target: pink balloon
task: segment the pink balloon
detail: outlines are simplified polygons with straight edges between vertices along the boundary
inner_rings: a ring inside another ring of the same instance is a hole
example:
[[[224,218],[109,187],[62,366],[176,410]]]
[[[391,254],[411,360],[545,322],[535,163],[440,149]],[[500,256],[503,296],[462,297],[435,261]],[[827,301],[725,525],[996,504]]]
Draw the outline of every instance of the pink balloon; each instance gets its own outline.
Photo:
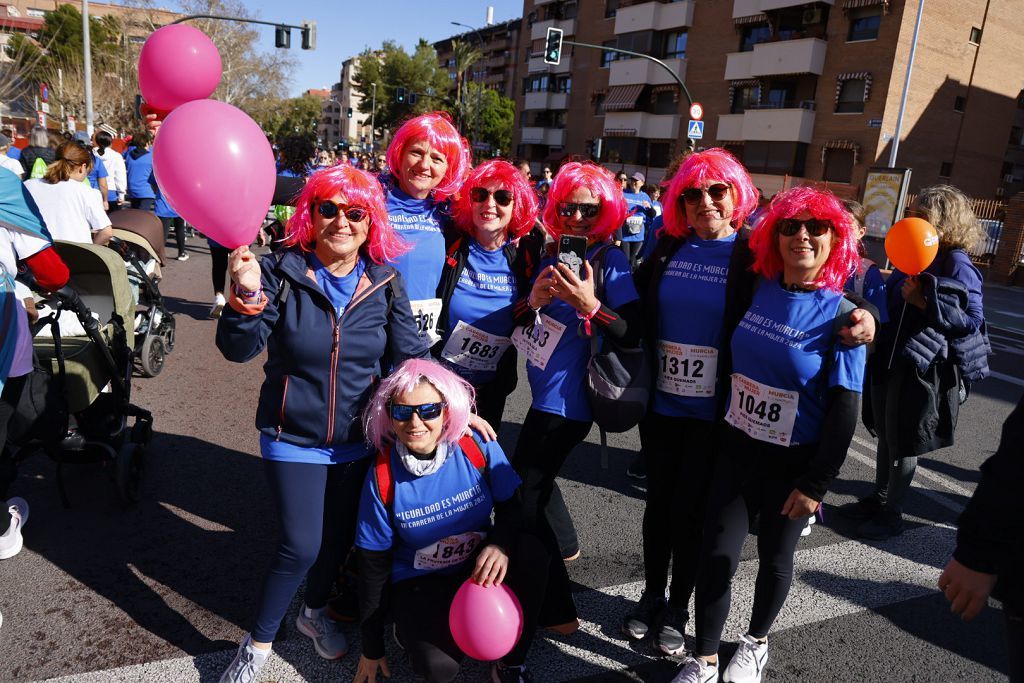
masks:
[[[506,584],[484,588],[469,578],[459,589],[453,599],[449,614],[450,629],[456,643],[467,656],[483,661],[495,661],[508,654],[519,640],[523,629],[523,618],[521,606],[516,596]]]
[[[220,81],[222,73],[222,62],[216,46],[202,31],[184,24],[164,26],[152,33],[146,41],[139,55],[139,85],[141,93],[147,104],[156,110],[169,111],[187,102],[207,98],[213,93]]]
[[[262,129],[247,114],[232,106],[215,100],[197,100],[182,105],[173,110],[162,123],[154,145],[153,166],[155,177],[164,197],[180,216],[221,245],[232,249],[252,242],[264,220],[272,199],[276,182],[276,167],[272,149]]]

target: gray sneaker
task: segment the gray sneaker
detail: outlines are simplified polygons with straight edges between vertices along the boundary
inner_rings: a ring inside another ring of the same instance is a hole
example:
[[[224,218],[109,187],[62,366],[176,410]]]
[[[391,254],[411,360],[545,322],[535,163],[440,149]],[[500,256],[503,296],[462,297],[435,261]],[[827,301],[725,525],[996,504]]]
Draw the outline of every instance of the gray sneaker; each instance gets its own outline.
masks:
[[[656,647],[662,652],[668,655],[674,656],[682,654],[685,650],[685,639],[684,634],[689,615],[687,610],[669,605],[659,614],[656,641]]]
[[[650,628],[656,621],[666,605],[664,597],[658,595],[654,592],[645,590],[636,606],[627,614],[622,626],[622,630],[624,634],[635,640],[642,640],[648,633]]]
[[[302,607],[296,619],[296,627],[303,634],[311,638],[318,654],[325,659],[330,660],[341,659],[348,651],[348,643],[337,622],[328,617],[324,608],[313,610],[313,617],[306,617],[306,608]]]
[[[219,679],[219,683],[255,683],[257,674],[269,658],[271,649],[263,650],[252,646],[251,634],[247,633],[241,643],[234,659]]]

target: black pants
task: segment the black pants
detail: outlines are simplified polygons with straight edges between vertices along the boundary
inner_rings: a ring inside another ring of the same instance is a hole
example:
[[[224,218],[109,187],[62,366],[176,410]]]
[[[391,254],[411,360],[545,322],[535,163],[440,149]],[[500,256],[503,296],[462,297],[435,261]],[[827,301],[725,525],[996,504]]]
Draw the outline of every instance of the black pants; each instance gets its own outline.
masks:
[[[1009,670],[1009,683],[1024,683],[1024,614],[1009,607],[1004,603],[1003,608],[1006,621],[1006,630],[1010,665]]]
[[[228,266],[228,258],[231,250],[221,246],[215,246],[210,244],[211,262],[211,275],[214,294],[220,293],[224,293]]]
[[[555,479],[572,449],[586,438],[592,423],[573,420],[531,408],[524,421],[512,463],[522,480],[522,489],[525,528],[538,536],[552,559],[544,603],[540,611],[539,624],[544,627],[565,624],[575,620],[577,615],[567,571],[563,561],[557,537],[546,512],[555,487]]]
[[[135,209],[139,209],[152,212],[155,208],[155,198],[133,198],[129,200],[131,208]]]
[[[640,252],[643,245],[643,241],[621,241],[621,249],[626,255],[630,265],[631,269],[635,269]]]
[[[17,471],[13,456],[6,447],[9,421],[14,413],[26,382],[27,374],[19,377],[7,378],[0,396],[0,536],[8,530],[11,519],[6,502],[9,488],[17,476]]]
[[[708,490],[714,463],[714,422],[690,418],[670,417],[650,413],[640,425],[642,449],[647,467],[647,500],[643,520],[643,544],[646,590],[662,596],[667,586],[670,559],[672,567],[670,603],[686,611],[694,588],[700,563],[700,555]]]
[[[451,681],[458,673],[464,655],[453,640],[449,625],[449,607],[456,592],[472,572],[475,560],[468,560],[460,571],[450,574],[434,574],[402,581],[391,587],[392,603],[398,638],[408,655],[414,672],[432,682]],[[523,630],[519,642],[503,660],[506,665],[517,666],[524,663],[536,630],[538,610],[544,595],[550,559],[539,540],[534,536],[524,533],[519,536],[513,548],[508,548],[509,564],[505,582],[516,595],[523,610]]]
[[[507,399],[507,394],[497,390],[492,382],[475,387],[477,414],[491,425],[497,432],[500,428]]]
[[[169,235],[172,227],[174,228],[176,244],[178,251],[178,255],[185,254],[185,227],[184,220],[179,217],[160,217],[163,228],[165,238],[165,242],[169,239]]]
[[[805,518],[792,520],[780,513],[798,478],[817,449],[817,444],[784,447],[765,443],[751,438],[732,427],[724,427],[725,431],[714,471],[706,516],[701,566],[696,588],[696,656],[712,656],[717,653],[730,605],[732,579],[737,569],[741,550],[749,529],[749,521],[755,512],[760,514],[758,537],[758,567],[749,634],[758,638],[766,637],[785,601],[792,582],[794,551],[806,522]]]

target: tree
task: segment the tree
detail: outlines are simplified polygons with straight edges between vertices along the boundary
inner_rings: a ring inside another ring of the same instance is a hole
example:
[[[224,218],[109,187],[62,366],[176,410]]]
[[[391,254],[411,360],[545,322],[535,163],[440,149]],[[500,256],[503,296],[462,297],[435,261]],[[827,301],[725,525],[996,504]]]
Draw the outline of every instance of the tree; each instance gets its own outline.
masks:
[[[466,120],[467,106],[467,85],[466,72],[481,58],[482,53],[464,41],[453,40],[452,44],[455,73],[455,88],[458,117],[460,124]]]
[[[513,100],[502,95],[495,90],[484,88],[481,84],[471,83],[467,93],[467,102],[472,104],[474,108],[471,113],[475,131],[476,116],[479,116],[479,124],[480,141],[491,145],[493,155],[510,155],[512,136],[515,120],[515,104]],[[483,90],[479,108],[476,108],[477,96]]]
[[[376,104],[375,123],[378,128],[393,129],[410,116],[451,105],[451,100],[443,96],[451,86],[447,73],[439,67],[436,52],[430,44],[421,38],[412,56],[393,41],[385,41],[380,50],[367,49],[359,56],[359,64],[354,77],[355,87],[363,98],[359,108],[362,113],[371,114],[374,85],[376,84]],[[397,102],[396,97],[399,88],[404,88],[406,95],[405,102]],[[416,94],[416,104],[410,104],[409,94]]]
[[[4,21],[0,21],[0,41],[6,38],[0,47],[4,53],[0,57],[0,114],[6,112],[23,116],[34,116],[33,96],[38,79],[36,77],[44,56],[43,49],[33,40],[20,33],[9,33]]]
[[[322,115],[323,100],[310,94],[276,102],[273,106],[253,112],[252,116],[275,142],[286,138],[296,136],[307,138],[315,145],[317,138],[317,125]]]

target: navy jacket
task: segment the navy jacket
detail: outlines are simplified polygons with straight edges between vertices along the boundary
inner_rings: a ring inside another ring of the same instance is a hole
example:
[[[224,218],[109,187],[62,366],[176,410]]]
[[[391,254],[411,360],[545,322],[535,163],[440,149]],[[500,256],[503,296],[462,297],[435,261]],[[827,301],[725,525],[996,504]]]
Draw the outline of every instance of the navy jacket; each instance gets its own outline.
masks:
[[[227,360],[245,363],[267,348],[268,354],[256,417],[256,426],[265,435],[304,447],[324,446],[360,442],[363,438],[360,416],[383,372],[410,357],[425,358],[430,354],[418,331],[400,276],[393,267],[369,263],[350,303],[339,320],[332,304],[317,283],[304,253],[295,247],[269,254],[261,260],[264,306],[245,307],[233,299],[219,320],[216,343]]]

